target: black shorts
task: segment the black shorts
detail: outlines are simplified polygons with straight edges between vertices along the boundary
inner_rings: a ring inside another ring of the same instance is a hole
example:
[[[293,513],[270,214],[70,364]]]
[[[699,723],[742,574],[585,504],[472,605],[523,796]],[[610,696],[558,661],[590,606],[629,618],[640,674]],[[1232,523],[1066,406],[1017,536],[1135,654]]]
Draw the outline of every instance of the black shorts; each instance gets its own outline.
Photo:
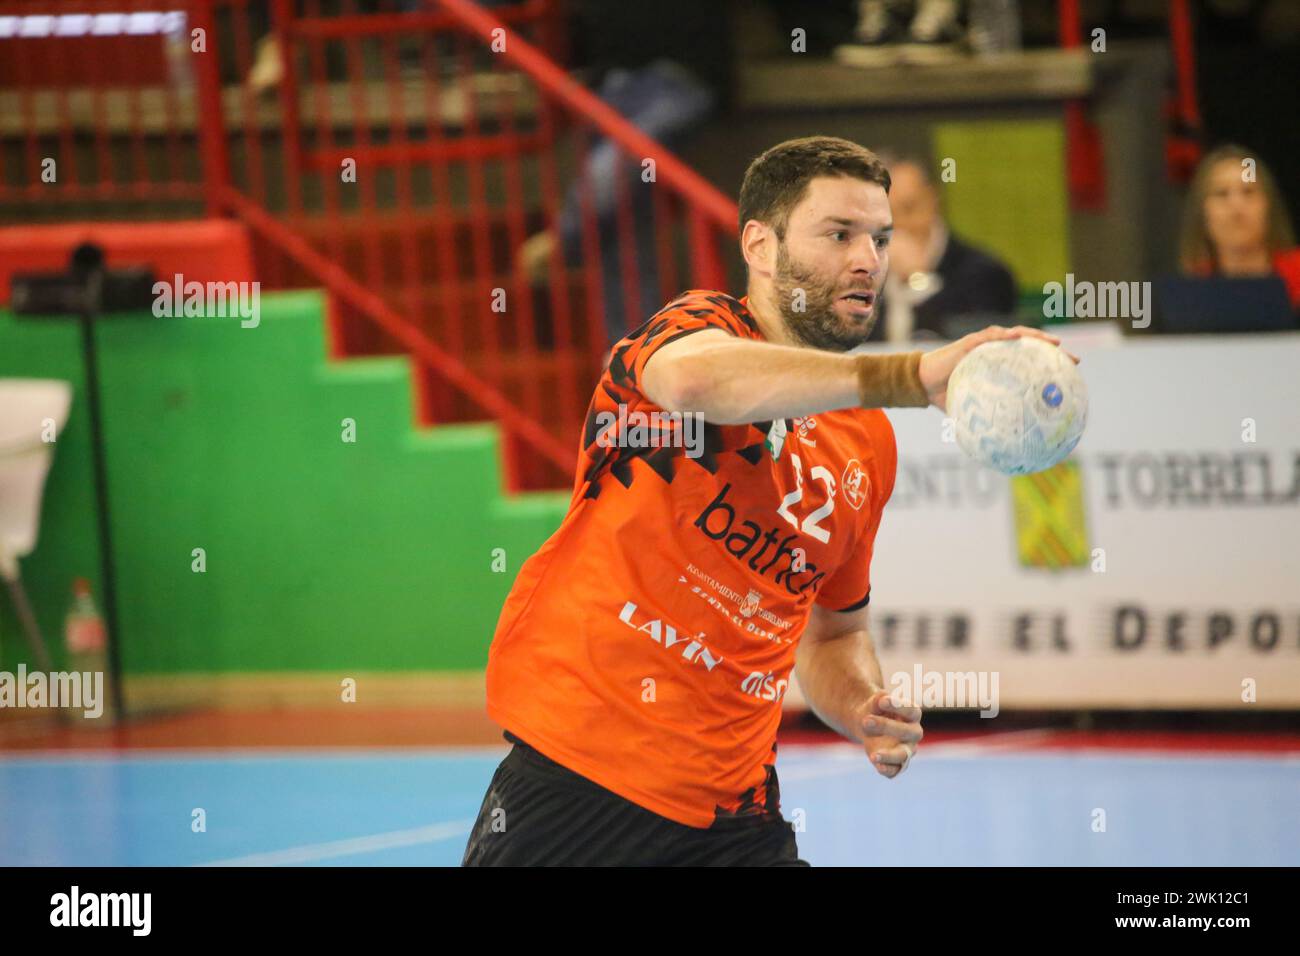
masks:
[[[707,828],[691,827],[660,816],[604,788],[548,758],[509,733],[505,736],[515,745],[496,770],[472,830],[462,866],[808,866],[798,856],[794,828],[777,814],[720,818]]]

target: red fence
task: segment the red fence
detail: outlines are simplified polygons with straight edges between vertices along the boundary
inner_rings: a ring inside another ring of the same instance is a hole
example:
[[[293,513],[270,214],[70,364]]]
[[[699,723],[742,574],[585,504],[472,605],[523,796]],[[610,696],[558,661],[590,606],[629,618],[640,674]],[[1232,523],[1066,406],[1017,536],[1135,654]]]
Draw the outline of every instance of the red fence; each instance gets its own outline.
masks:
[[[236,216],[253,230],[259,277],[268,288],[323,286],[331,292],[335,347],[343,355],[406,352],[417,367],[419,416],[427,423],[495,418],[506,432],[510,478],[515,487],[562,487],[570,484],[580,425],[613,331],[634,327],[682,288],[727,286],[724,251],[736,232],[734,204],[562,70],[566,25],[554,0],[535,0],[483,9],[465,0],[432,0],[414,13],[377,0],[361,10],[356,0],[88,0],[72,3],[0,0],[0,118],[0,206],[17,222],[65,215],[68,202],[86,217]],[[268,64],[279,67],[260,91],[246,80]],[[59,173],[53,182],[40,175],[52,158]]]

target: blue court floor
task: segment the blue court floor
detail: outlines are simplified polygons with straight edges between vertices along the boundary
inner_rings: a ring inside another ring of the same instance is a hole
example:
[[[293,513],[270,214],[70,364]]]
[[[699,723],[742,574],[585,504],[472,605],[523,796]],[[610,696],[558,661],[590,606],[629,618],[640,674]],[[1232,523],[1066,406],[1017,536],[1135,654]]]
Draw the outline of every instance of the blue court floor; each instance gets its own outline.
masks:
[[[1015,753],[935,746],[894,782],[879,778],[853,746],[783,746],[778,764],[785,816],[800,825],[800,855],[815,865],[1281,865],[1300,866],[1300,756],[1165,755],[1100,751]],[[487,783],[505,750],[495,749],[352,751],[141,752],[0,756],[0,865],[457,865]],[[192,822],[201,808],[207,829],[196,833]]]

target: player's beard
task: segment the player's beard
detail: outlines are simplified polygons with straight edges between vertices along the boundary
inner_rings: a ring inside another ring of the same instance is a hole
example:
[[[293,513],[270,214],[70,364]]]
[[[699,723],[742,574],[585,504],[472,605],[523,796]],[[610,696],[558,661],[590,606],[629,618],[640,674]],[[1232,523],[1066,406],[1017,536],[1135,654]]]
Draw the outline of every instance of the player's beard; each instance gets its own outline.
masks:
[[[847,326],[835,310],[835,304],[843,293],[831,282],[824,281],[811,269],[790,258],[785,241],[778,243],[778,254],[773,282],[776,304],[788,332],[806,346],[832,351],[846,352],[866,342],[876,323],[875,307],[864,331]],[[800,299],[804,308],[798,312],[794,306]],[[879,306],[878,294],[875,305]]]

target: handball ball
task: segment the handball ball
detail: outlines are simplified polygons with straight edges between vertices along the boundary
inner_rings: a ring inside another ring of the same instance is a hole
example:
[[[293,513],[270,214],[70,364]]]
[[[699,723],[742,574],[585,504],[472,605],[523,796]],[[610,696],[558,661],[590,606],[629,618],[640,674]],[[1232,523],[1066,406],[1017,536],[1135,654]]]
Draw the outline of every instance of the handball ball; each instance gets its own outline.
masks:
[[[1073,360],[1056,346],[1035,338],[1025,337],[982,344],[970,352],[956,367],[947,383],[946,402],[948,413],[954,420],[956,441],[967,455],[1001,473],[1015,475],[1038,472],[1061,462],[1079,442],[1085,426],[1088,403],[1086,386]]]

